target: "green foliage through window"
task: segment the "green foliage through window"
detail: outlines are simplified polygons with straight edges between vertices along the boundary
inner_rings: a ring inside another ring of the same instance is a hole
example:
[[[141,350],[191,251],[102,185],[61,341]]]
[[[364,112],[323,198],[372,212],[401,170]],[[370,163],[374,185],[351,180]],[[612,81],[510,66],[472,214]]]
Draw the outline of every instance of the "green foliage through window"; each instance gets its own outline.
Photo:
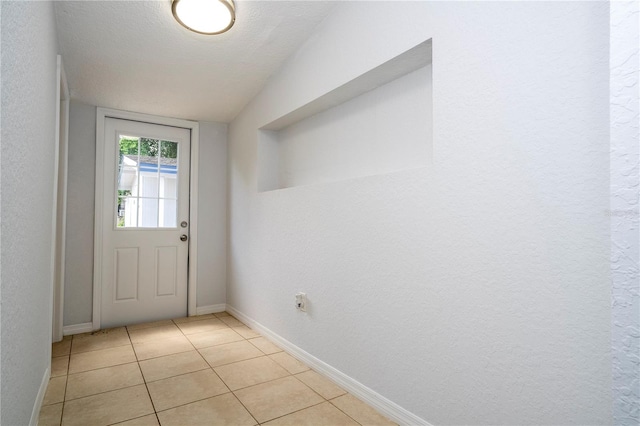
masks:
[[[120,154],[138,156],[138,142],[140,145],[140,156],[157,157],[159,151],[162,158],[177,158],[177,149],[178,145],[176,142],[162,141],[157,139],[143,138],[130,138],[123,136],[120,140]]]

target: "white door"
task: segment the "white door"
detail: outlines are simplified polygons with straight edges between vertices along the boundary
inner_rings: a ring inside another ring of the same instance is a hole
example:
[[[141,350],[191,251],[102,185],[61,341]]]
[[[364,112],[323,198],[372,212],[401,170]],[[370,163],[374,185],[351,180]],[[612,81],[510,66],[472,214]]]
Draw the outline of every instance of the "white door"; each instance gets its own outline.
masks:
[[[190,130],[181,128],[106,117],[104,141],[104,166],[102,250],[101,328],[187,316],[187,277],[188,263]]]

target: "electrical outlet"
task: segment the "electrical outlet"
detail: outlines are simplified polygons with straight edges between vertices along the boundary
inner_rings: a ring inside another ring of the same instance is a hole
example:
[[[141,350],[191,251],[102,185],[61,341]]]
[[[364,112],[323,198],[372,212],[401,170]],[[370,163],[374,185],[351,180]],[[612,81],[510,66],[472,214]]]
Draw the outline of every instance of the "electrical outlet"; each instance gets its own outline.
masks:
[[[305,293],[297,293],[295,296],[295,305],[296,309],[301,311],[306,312],[306,306],[307,302]]]

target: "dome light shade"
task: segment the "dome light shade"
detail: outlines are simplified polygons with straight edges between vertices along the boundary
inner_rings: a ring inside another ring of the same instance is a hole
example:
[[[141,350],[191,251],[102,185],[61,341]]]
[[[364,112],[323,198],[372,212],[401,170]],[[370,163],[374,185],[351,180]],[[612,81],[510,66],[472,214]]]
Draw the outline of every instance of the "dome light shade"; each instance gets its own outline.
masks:
[[[172,12],[176,20],[182,25],[190,30],[201,34],[212,35],[223,33],[231,28],[235,21],[235,8],[233,0],[172,0]]]

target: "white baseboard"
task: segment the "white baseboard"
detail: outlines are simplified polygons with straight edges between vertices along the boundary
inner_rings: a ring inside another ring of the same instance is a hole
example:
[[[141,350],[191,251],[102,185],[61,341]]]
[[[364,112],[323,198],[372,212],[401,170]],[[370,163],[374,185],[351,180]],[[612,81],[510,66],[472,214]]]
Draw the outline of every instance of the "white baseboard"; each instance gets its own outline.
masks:
[[[48,367],[45,371],[35,402],[33,408],[29,425],[32,426],[37,426],[40,412],[48,385],[50,377],[50,368]]]
[[[203,315],[207,314],[224,312],[226,309],[227,304],[218,304],[214,305],[211,305],[199,307],[196,308],[196,315]]]
[[[93,323],[83,323],[81,324],[71,325],[63,327],[63,334],[64,336],[77,334],[89,332],[93,331]]]
[[[227,304],[226,307],[227,311],[244,323],[281,347],[316,371],[324,375],[346,390],[350,393],[359,398],[392,420],[402,425],[431,426],[431,424],[386,398],[347,375],[313,356],[254,320]]]

